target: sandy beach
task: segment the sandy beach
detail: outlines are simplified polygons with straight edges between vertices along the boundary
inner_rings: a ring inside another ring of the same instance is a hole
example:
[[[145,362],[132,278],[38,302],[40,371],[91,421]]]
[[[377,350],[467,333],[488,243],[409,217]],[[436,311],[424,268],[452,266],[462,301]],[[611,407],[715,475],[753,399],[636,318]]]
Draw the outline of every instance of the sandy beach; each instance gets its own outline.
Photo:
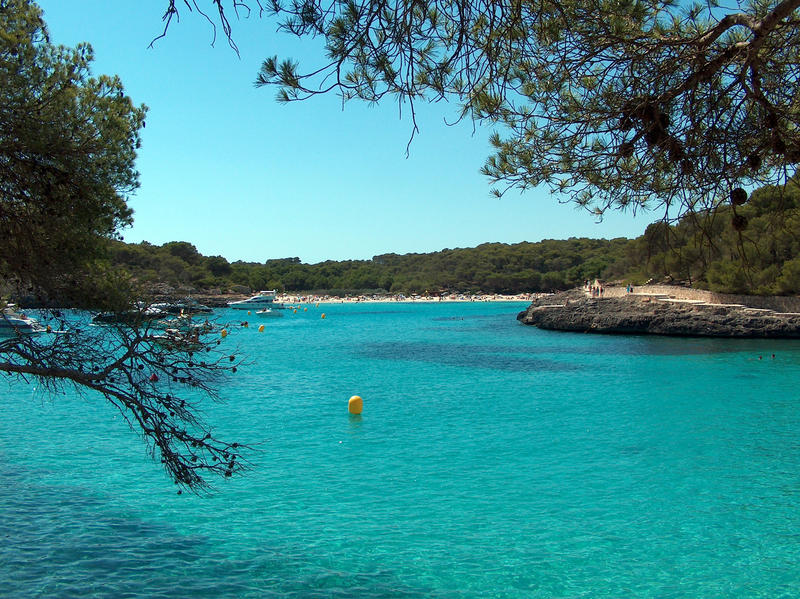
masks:
[[[304,304],[361,303],[429,303],[452,302],[518,302],[531,301],[546,294],[527,293],[513,295],[491,294],[460,294],[436,295],[413,295],[407,296],[403,294],[375,295],[362,295],[341,297],[325,295],[311,295],[307,296],[301,295],[277,294],[276,301],[289,304]]]

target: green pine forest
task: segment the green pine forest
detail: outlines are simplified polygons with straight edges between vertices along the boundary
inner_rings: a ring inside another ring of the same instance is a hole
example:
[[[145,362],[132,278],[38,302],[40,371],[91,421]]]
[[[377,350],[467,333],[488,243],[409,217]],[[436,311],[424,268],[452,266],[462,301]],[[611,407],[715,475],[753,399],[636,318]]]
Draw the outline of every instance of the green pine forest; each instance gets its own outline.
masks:
[[[574,287],[593,279],[639,285],[649,281],[680,283],[719,292],[782,295],[800,293],[800,190],[794,180],[785,188],[764,188],[754,191],[744,204],[725,203],[712,212],[694,212],[673,225],[660,220],[648,227],[643,235],[635,239],[619,238],[613,240],[580,238],[511,244],[486,243],[473,248],[459,248],[421,254],[382,254],[367,260],[327,261],[314,264],[302,263],[299,258],[267,259],[265,263],[231,262],[221,256],[202,256],[190,242],[176,241],[157,246],[144,242],[135,245],[112,240],[109,261],[135,283],[154,289],[163,284],[185,293],[222,292],[273,289],[290,293],[313,293],[339,295],[362,293],[406,293],[479,292],[508,294],[557,291]]]

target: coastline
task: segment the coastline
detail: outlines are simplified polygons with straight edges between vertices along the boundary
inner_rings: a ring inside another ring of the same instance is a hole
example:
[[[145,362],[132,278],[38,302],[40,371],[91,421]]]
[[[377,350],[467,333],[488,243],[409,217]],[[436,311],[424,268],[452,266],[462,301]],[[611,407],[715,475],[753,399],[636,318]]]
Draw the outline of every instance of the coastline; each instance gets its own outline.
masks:
[[[364,295],[340,297],[332,296],[316,296],[278,295],[276,301],[292,304],[297,303],[303,304],[308,303],[332,304],[351,303],[437,303],[478,302],[519,302],[534,301],[538,297],[551,294],[530,294],[505,295],[499,294],[483,294],[467,295],[463,294],[443,296],[406,296],[401,294],[385,296],[368,296]]]
[[[527,293],[514,295],[492,294],[449,294],[445,296],[417,295],[405,296],[404,294],[347,296],[343,297],[322,295],[277,294],[275,301],[289,305],[338,304],[353,303],[402,303],[406,304],[421,303],[450,303],[461,302],[465,303],[488,302],[531,302],[543,297],[553,295],[540,293]],[[253,294],[191,294],[192,298],[202,304],[215,308],[223,308],[227,306],[228,302],[246,299]]]
[[[800,300],[796,297],[763,298],[755,296],[727,296],[738,301],[720,301],[728,298],[706,292],[698,295],[695,290],[676,287],[659,286],[657,290],[641,288],[632,292],[620,287],[606,288],[600,296],[578,288],[536,300],[516,318],[522,323],[549,330],[607,334],[636,334],[733,338],[800,338],[800,311],[796,306]],[[772,303],[774,307],[762,307]]]

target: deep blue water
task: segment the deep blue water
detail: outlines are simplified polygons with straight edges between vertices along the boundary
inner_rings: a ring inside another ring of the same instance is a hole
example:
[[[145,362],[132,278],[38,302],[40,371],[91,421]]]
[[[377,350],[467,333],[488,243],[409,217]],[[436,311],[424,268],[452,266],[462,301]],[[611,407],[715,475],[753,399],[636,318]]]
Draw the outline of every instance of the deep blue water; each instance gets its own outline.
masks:
[[[43,395],[31,385],[0,382],[0,597],[431,597],[444,598],[533,597],[799,597],[800,586],[800,343],[791,341],[743,341],[570,334],[541,331],[514,321],[523,304],[330,304],[265,322],[266,330],[236,329],[224,342],[244,351],[251,359],[223,388],[224,405],[208,405],[205,416],[222,435],[256,446],[252,471],[243,477],[219,481],[212,497],[180,495],[113,408],[95,396]],[[365,398],[362,417],[350,417],[346,400],[355,393]],[[241,314],[222,310],[220,319],[241,319]]]

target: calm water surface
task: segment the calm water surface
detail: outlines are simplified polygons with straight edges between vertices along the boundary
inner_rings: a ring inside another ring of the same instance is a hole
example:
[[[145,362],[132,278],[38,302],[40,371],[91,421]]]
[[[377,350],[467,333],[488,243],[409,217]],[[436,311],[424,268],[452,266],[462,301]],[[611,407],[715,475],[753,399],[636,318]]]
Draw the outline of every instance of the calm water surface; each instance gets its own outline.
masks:
[[[800,343],[789,341],[745,341],[596,336],[547,332],[519,325],[514,317],[524,304],[328,305],[265,322],[267,330],[238,329],[225,340],[252,359],[224,387],[225,405],[207,407],[206,415],[221,435],[257,446],[253,471],[243,478],[221,481],[213,497],[180,496],[114,410],[95,396],[47,396],[24,384],[0,382],[0,597],[435,597],[439,598],[538,597],[799,597],[800,588]],[[346,400],[355,393],[365,398],[362,417],[349,417]],[[220,319],[241,319],[242,314],[221,310]]]

